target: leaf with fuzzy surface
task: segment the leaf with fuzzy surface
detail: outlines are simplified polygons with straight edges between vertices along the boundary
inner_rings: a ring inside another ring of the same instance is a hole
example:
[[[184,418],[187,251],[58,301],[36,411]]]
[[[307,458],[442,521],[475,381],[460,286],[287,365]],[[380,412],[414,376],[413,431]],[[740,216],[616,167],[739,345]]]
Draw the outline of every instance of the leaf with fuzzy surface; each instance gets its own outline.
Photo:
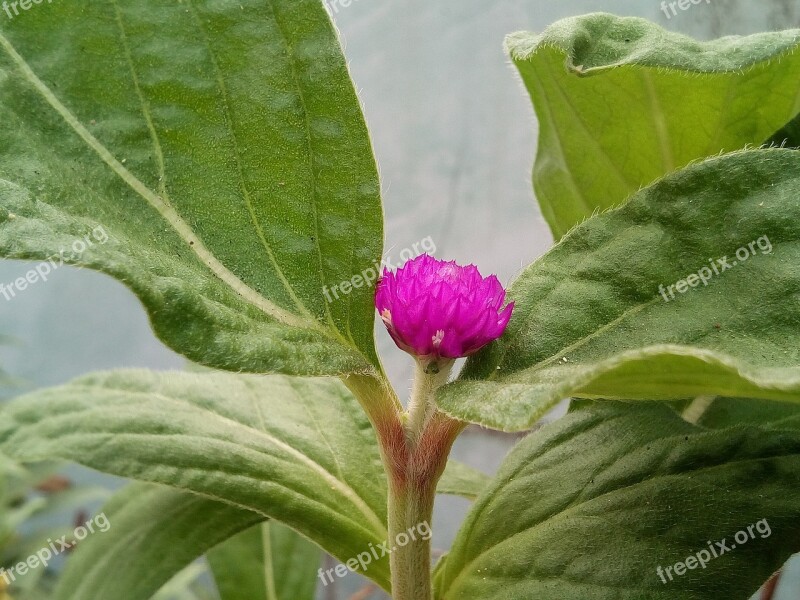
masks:
[[[670,176],[633,197],[626,205],[580,224],[551,251],[523,272],[508,292],[518,305],[504,337],[469,360],[459,380],[439,390],[438,406],[456,418],[506,430],[525,430],[564,397],[670,400],[712,395],[800,401],[800,304],[794,301],[800,290],[800,153],[774,149],[743,152],[704,161]],[[693,288],[686,283],[689,275],[708,268],[707,286],[695,278]],[[708,261],[727,257],[729,269],[719,266],[715,275]],[[736,254],[742,247],[750,255],[737,261]],[[680,280],[686,284],[684,294],[674,285]]]
[[[167,4],[146,0],[127,2],[57,2],[0,26],[0,140],[0,257],[23,259],[62,261],[108,273],[129,287],[141,300],[161,341],[200,364],[235,371],[322,375],[380,369],[372,338],[374,313],[369,283],[330,303],[324,290],[368,269],[382,252],[382,217],[377,171],[363,117],[331,22],[318,0],[247,0],[230,4],[201,0]]]
[[[599,402],[587,405],[525,439],[510,453],[491,487],[479,497],[448,554],[438,565],[435,580],[439,600],[526,598],[549,600],[723,600],[749,597],[800,545],[800,494],[800,432],[796,429],[743,426],[711,431],[684,422],[672,409],[657,403]],[[661,579],[656,568],[666,569],[707,548],[707,542],[725,540],[735,546],[734,536],[743,530],[749,541],[693,570]]]
[[[117,493],[102,510],[110,526],[107,532],[99,531],[79,544],[67,563],[56,594],[57,600],[78,600],[88,598],[114,598],[118,600],[148,600],[175,575],[215,545],[263,520],[263,515],[221,502],[169,487],[134,482]]]
[[[521,31],[507,37],[506,47],[531,96],[539,122],[539,147],[533,174],[535,192],[544,215],[557,239],[598,210],[618,205],[642,187],[698,159],[760,144],[800,110],[800,30],[764,33],[746,37],[731,36],[702,43],[642,19],[601,14],[592,14],[558,21],[539,35]]]
[[[355,556],[371,543],[378,545],[386,540],[386,483],[373,429],[351,393],[337,380],[301,379],[222,374],[153,373],[144,371],[121,371],[84,377],[64,386],[36,392],[9,403],[0,426],[0,450],[19,460],[31,461],[53,456],[113,474],[165,485],[281,521],[343,561]],[[388,560],[380,560],[372,564],[365,575],[388,588]]]

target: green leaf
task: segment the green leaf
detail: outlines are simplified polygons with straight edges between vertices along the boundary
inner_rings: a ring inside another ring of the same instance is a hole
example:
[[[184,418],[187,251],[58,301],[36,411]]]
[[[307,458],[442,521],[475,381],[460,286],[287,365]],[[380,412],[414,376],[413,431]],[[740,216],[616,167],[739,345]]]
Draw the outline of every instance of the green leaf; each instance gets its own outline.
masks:
[[[696,160],[761,143],[800,111],[800,30],[741,37],[731,36],[708,42],[699,42],[641,19],[599,13],[558,21],[540,35],[524,32],[511,34],[505,44],[532,98],[539,123],[539,147],[533,175],[534,189],[543,213],[557,239],[599,210],[614,206],[657,179]]]
[[[174,577],[152,597],[152,600],[218,600],[218,597],[213,594],[208,588],[206,576],[207,572],[206,566],[201,563],[193,563]]]
[[[800,475],[800,431],[767,429],[755,425],[710,432],[682,421],[672,409],[658,403],[634,404],[606,402],[591,404],[523,440],[508,457],[491,487],[476,501],[447,558],[438,566],[435,579],[438,599],[453,598],[567,600],[725,600],[749,597],[800,545],[800,496],[796,493]],[[677,577],[674,565],[724,539],[731,550]],[[656,570],[672,567],[672,581],[664,574],[665,585]],[[737,544],[735,536],[743,530],[749,539]]]
[[[109,525],[107,532],[99,530],[79,544],[67,563],[56,593],[57,600],[76,600],[88,598],[114,598],[120,600],[148,600],[175,575],[215,545],[263,520],[263,515],[222,502],[168,487],[139,483],[133,483],[117,493],[102,510]]]
[[[697,425],[711,429],[721,429],[741,425],[756,424],[765,428],[784,429],[800,429],[800,406],[796,403],[773,401],[748,398],[715,398],[697,421]]]
[[[449,460],[443,473],[437,485],[437,493],[461,496],[473,500],[486,488],[492,478],[482,472],[467,465],[454,460]]]
[[[288,528],[275,522],[271,521],[252,528],[223,543],[207,555],[222,600],[314,600],[317,583],[317,574],[322,557],[319,548]]]
[[[790,121],[768,139],[764,145],[790,148],[795,150],[800,149],[800,113]]]
[[[339,381],[221,374],[153,373],[142,371],[122,371],[84,377],[64,386],[32,393],[10,403],[0,424],[0,450],[15,459],[29,461],[55,456],[120,476],[171,486],[281,521],[345,562],[372,544],[378,545],[386,540],[386,483],[373,429],[355,399]],[[388,560],[374,562],[365,574],[387,589],[389,578]]]
[[[517,302],[512,321],[502,339],[468,361],[460,380],[441,389],[437,400],[444,411],[457,418],[505,430],[525,430],[564,397],[668,400],[710,395],[800,401],[800,304],[794,301],[800,287],[800,154],[790,150],[772,149],[737,153],[709,160],[672,175],[640,193],[622,207],[594,217],[572,231],[554,249],[523,272],[510,288],[510,297]],[[705,268],[711,276],[680,293],[675,286],[671,295],[662,291]],[[711,269],[709,261],[725,258],[730,268]],[[748,260],[735,256],[744,247]]]
[[[121,2],[59,2],[2,23],[0,34],[0,140],[0,257],[42,260],[57,257],[41,270],[57,268],[61,261],[105,272],[128,286],[145,305],[156,333],[166,344],[198,363],[227,370],[312,375],[335,374],[379,368],[372,337],[374,310],[369,282],[328,303],[324,290],[366,272],[381,255],[382,218],[377,171],[360,107],[333,27],[319,0],[246,0],[230,3],[201,0],[166,4],[148,0]],[[25,290],[5,288],[0,292],[18,298]]]

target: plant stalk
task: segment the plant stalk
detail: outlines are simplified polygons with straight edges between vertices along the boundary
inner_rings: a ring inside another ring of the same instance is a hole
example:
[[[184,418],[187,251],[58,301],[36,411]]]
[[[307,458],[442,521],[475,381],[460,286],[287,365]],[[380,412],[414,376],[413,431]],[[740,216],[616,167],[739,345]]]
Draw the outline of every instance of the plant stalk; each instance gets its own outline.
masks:
[[[405,436],[399,447],[387,449],[386,467],[389,478],[389,539],[393,600],[432,600],[431,563],[431,524],[437,483],[444,469],[453,442],[464,426],[438,412],[434,400],[435,391],[447,382],[454,363],[451,359],[435,362],[418,359],[413,386],[405,421]]]
[[[373,374],[352,375],[341,378],[360,402],[376,431],[384,465],[388,478],[388,525],[392,594],[393,600],[432,600],[431,564],[431,523],[437,484],[446,465],[453,442],[463,430],[466,424],[450,418],[436,409],[434,395],[437,389],[447,383],[454,361],[445,359],[436,362],[418,360],[408,412],[403,413],[401,404],[383,375]]]
[[[434,398],[435,391],[447,382],[455,362],[450,359],[445,359],[438,362],[419,359],[415,360],[416,366],[412,390],[407,413],[406,429],[412,447],[417,445],[428,422],[436,409]]]
[[[435,483],[411,482],[395,482],[389,484],[389,546],[392,551],[390,556],[392,579],[392,600],[432,600],[431,570],[431,549],[430,534],[435,492]]]

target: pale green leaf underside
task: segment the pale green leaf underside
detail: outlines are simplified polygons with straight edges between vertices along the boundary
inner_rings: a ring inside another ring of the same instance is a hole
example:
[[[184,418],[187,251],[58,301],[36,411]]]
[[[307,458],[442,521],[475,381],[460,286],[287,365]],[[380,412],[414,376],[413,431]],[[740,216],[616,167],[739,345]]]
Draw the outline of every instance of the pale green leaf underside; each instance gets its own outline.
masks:
[[[361,287],[331,304],[326,301],[323,287],[337,284],[368,268],[381,254],[382,218],[377,173],[361,111],[333,28],[322,5],[316,0],[246,0],[234,3],[193,0],[181,3],[80,1],[51,4],[0,25],[0,140],[0,256],[45,260],[102,225],[111,238],[68,262],[109,273],[133,290],[144,303],[157,334],[165,343],[197,362],[228,370],[320,375],[378,368],[372,340],[373,310],[370,287]]]
[[[386,486],[374,432],[356,401],[339,381],[221,374],[151,373],[140,371],[124,371],[85,377],[67,385],[23,396],[9,405],[0,424],[0,450],[24,462],[53,457],[71,460],[108,473],[170,486],[284,522],[343,561],[357,555],[370,542],[377,545],[386,540]],[[388,588],[388,560],[372,564],[366,575]]]
[[[617,205],[645,185],[697,159],[760,144],[800,111],[800,30],[766,33],[745,37],[729,37],[702,43],[662,28],[644,19],[593,14],[559,21],[539,35],[523,32],[508,35],[506,47],[532,98],[539,123],[539,147],[533,176],[536,195],[556,239],[600,209]]]
[[[627,405],[613,401],[586,406],[527,438],[508,457],[491,487],[475,503],[449,554],[438,565],[435,581],[439,600],[531,598],[542,600],[724,600],[748,598],[800,545],[800,495],[800,431],[749,426],[711,432],[687,423],[667,407],[656,403]],[[756,537],[700,567],[663,584],[656,569],[670,567],[707,547],[707,541],[729,540],[750,525]],[[765,518],[770,535],[763,524],[756,530],[755,524]]]
[[[207,588],[207,569],[205,565],[199,562],[192,564],[177,574],[150,599],[152,600],[217,600]]]
[[[176,574],[215,545],[263,520],[264,516],[228,504],[172,488],[135,482],[118,493],[102,509],[112,527],[108,531],[88,537],[71,556],[60,579],[56,600],[77,600],[89,598],[113,598],[117,600],[147,600]]]
[[[207,556],[222,600],[314,600],[322,554],[318,547],[303,538],[292,530],[274,521],[270,521],[254,527],[234,537],[213,549]]]
[[[476,469],[454,460],[449,460],[437,486],[437,493],[444,494],[461,496],[470,499],[474,499],[484,490],[491,480],[491,477]]]
[[[735,153],[691,166],[638,193],[627,205],[593,218],[573,230],[554,249],[523,272],[509,290],[517,305],[505,337],[469,361],[459,381],[440,390],[439,407],[455,417],[508,431],[526,428],[561,399],[569,396],[644,399],[678,399],[704,395],[800,400],[800,305],[795,301],[800,289],[800,153],[774,149]],[[665,301],[660,291],[726,255],[731,267],[694,287]],[[772,250],[764,254],[757,244],[749,259],[738,264],[735,252],[766,235]]]

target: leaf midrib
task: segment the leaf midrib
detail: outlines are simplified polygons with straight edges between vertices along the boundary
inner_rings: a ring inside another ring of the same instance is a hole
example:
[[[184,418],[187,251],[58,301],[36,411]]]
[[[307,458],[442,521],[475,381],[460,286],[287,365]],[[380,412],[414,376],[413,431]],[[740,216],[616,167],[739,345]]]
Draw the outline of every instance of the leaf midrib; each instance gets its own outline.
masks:
[[[163,400],[168,403],[188,406],[195,410],[206,411],[213,415],[234,428],[242,427],[249,431],[254,431],[274,445],[282,449],[313,470],[318,472],[322,478],[334,488],[338,489],[341,494],[349,499],[370,522],[370,526],[376,526],[379,533],[385,533],[386,529],[382,521],[351,486],[331,473],[322,465],[311,457],[265,430],[261,430],[227,417],[207,407],[200,407],[190,402],[168,396],[158,392],[148,392],[147,394]],[[124,394],[128,392],[119,389],[106,387],[105,389]],[[265,427],[263,416],[259,405],[257,415]],[[252,398],[254,404],[258,405],[257,398]],[[221,441],[226,441],[217,437]]]
[[[271,527],[269,522],[265,522],[259,527],[259,531],[262,543],[263,561],[263,571],[266,594],[267,598],[264,600],[280,600],[276,591],[274,565],[271,535]]]
[[[158,134],[155,127],[149,105],[141,88],[139,77],[135,65],[121,11],[118,0],[113,0],[117,24],[120,32],[120,41],[131,72],[131,77],[147,127],[151,140],[158,168],[159,182],[159,196],[169,205],[169,200],[166,188],[166,171],[164,155]]]
[[[134,175],[89,131],[36,74],[7,38],[0,32],[0,45],[10,57],[26,80],[98,157],[106,163],[119,178],[157,211],[207,268],[240,296],[270,317],[287,325],[300,328],[317,330],[327,335],[331,333],[328,329],[323,327],[315,320],[309,321],[289,312],[273,303],[249,286],[223,264],[203,243],[190,226],[175,210]]]
[[[559,164],[565,174],[574,195],[580,202],[585,213],[591,213],[590,205],[586,197],[584,192],[577,183],[573,170],[568,167],[564,147],[563,139],[564,135],[560,129],[554,116],[548,94],[545,88],[542,84],[534,63],[529,63],[530,68],[538,75],[532,79],[534,84],[543,98],[548,101],[535,106],[536,112],[540,119],[544,116],[549,124],[558,148]],[[553,221],[559,222],[560,218],[556,213],[553,206],[547,203],[546,210],[551,214]],[[539,143],[543,142],[542,131],[540,127]],[[541,112],[547,113],[543,116]],[[540,202],[541,205],[545,204]]]
[[[207,51],[214,73],[214,77],[221,96],[225,125],[230,135],[234,147],[233,158],[236,165],[236,170],[239,183],[239,188],[252,224],[269,260],[272,265],[279,280],[298,310],[310,320],[315,320],[314,316],[297,295],[285,275],[268,240],[263,227],[256,215],[252,197],[245,179],[241,156],[239,143],[234,126],[228,90],[216,56],[205,28],[192,0],[187,0],[187,5],[196,23]]]
[[[668,126],[664,116],[664,112],[655,87],[650,71],[647,67],[643,67],[640,71],[651,108],[650,112],[653,122],[654,130],[659,144],[659,149],[662,159],[662,166],[665,174],[673,172],[676,167],[676,163],[671,145],[671,139]]]
[[[617,178],[622,187],[630,193],[638,189],[638,185],[630,182],[617,164],[613,161],[611,157],[603,146],[592,133],[573,103],[569,95],[562,85],[558,77],[554,76],[552,67],[548,61],[543,61],[550,81],[555,89],[562,99],[563,103],[569,110],[572,115],[572,122],[577,125],[576,129],[582,131],[589,144],[593,146],[597,149],[599,154],[605,161],[609,165],[611,173]]]
[[[304,135],[308,150],[311,175],[311,184],[310,204],[314,229],[315,248],[321,282],[325,282],[324,262],[320,245],[321,239],[319,229],[319,213],[317,205],[318,196],[316,156],[314,148],[308,109],[306,98],[297,70],[294,52],[285,28],[280,19],[273,0],[267,0],[284,46],[303,115]],[[337,334],[342,335],[335,323],[331,312],[329,302],[324,302],[326,317],[332,328]]]

